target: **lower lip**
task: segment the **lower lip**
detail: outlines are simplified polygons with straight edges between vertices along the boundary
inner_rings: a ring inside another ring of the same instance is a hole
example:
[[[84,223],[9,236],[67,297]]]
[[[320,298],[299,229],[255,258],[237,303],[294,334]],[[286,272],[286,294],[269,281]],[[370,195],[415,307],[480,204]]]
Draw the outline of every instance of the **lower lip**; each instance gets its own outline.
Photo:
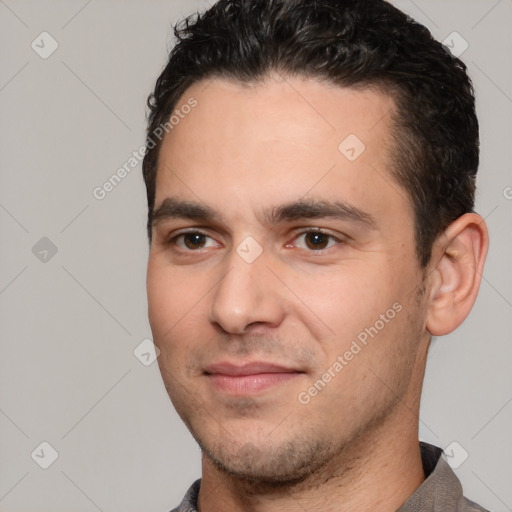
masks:
[[[262,373],[256,374],[235,376],[219,374],[209,374],[208,377],[211,383],[219,390],[226,393],[234,395],[248,395],[257,393],[277,385],[290,381],[301,374],[293,371],[293,373]]]

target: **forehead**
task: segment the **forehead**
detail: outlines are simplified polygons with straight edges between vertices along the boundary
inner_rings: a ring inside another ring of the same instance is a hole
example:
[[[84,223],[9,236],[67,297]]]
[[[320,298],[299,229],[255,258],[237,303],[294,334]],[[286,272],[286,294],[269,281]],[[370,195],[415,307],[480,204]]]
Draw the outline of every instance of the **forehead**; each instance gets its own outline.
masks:
[[[289,77],[271,79],[250,85],[223,79],[215,79],[196,83],[185,92],[176,106],[176,122],[165,137],[160,151],[155,202],[157,207],[168,194],[211,204],[222,202],[224,210],[237,206],[241,208],[267,201],[274,204],[295,200],[310,195],[335,200],[344,195],[354,196],[349,199],[363,200],[370,196],[370,188],[383,179],[377,175],[384,173],[386,181],[393,181],[389,172],[391,141],[391,115],[394,110],[394,102],[388,95],[373,89],[353,89],[305,78]],[[194,108],[182,108],[188,104],[195,104]],[[392,183],[396,196],[398,184]],[[233,201],[225,203],[230,196]]]
[[[239,143],[281,141],[322,145],[350,133],[357,134],[360,138],[370,142],[385,134],[389,126],[389,115],[395,108],[393,99],[382,91],[375,88],[355,88],[341,87],[329,82],[300,77],[273,77],[258,82],[244,83],[231,80],[216,78],[196,83],[186,90],[176,105],[176,112],[181,115],[172,117],[177,122],[167,139],[194,144],[205,143],[200,136],[208,137],[212,143],[223,142],[215,148],[225,151],[229,142]],[[192,101],[198,105],[192,111],[186,105]],[[244,139],[249,129],[252,140]]]

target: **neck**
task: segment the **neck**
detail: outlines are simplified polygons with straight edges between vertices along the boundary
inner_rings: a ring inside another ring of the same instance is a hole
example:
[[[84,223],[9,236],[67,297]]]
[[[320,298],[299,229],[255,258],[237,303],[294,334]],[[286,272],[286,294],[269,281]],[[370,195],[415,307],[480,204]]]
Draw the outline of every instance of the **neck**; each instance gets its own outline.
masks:
[[[417,419],[404,404],[398,407],[399,424],[390,417],[386,423],[352,441],[335,457],[320,470],[300,481],[276,485],[249,482],[223,472],[213,464],[209,458],[203,454],[202,480],[198,503],[198,512],[209,512],[221,510],[225,512],[269,512],[338,511],[348,512],[366,510],[377,510],[381,512],[394,512],[409,498],[425,479],[417,434]],[[404,423],[404,415],[409,421]]]

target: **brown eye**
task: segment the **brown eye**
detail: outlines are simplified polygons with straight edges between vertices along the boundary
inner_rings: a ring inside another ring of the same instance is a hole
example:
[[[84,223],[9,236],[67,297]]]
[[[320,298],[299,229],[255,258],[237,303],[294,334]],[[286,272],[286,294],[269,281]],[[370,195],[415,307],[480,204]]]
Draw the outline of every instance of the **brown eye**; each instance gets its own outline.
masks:
[[[197,250],[216,246],[215,240],[209,236],[201,232],[193,232],[191,231],[189,232],[182,233],[174,237],[169,240],[169,244],[176,246],[179,249],[183,251],[197,251]]]
[[[320,232],[310,232],[305,235],[306,246],[313,250],[321,250],[327,247],[329,240],[330,236]]]
[[[341,243],[341,241],[332,235],[323,232],[318,230],[311,230],[303,232],[297,237],[294,243],[297,247],[311,251],[321,251],[337,244]]]
[[[206,236],[200,233],[188,233],[183,235],[184,242],[187,248],[194,250],[203,247],[205,243]]]

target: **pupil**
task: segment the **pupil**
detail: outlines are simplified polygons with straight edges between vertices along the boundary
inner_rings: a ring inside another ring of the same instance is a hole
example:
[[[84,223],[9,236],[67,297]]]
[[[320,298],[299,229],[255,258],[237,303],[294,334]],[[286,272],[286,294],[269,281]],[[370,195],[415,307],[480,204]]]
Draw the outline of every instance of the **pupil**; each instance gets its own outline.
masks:
[[[321,233],[308,233],[306,237],[307,246],[313,249],[322,249],[326,247],[327,243],[327,237],[325,234]]]
[[[196,249],[199,246],[204,244],[204,235],[196,233],[197,234],[187,234],[184,238],[185,244],[188,248],[192,249]]]

